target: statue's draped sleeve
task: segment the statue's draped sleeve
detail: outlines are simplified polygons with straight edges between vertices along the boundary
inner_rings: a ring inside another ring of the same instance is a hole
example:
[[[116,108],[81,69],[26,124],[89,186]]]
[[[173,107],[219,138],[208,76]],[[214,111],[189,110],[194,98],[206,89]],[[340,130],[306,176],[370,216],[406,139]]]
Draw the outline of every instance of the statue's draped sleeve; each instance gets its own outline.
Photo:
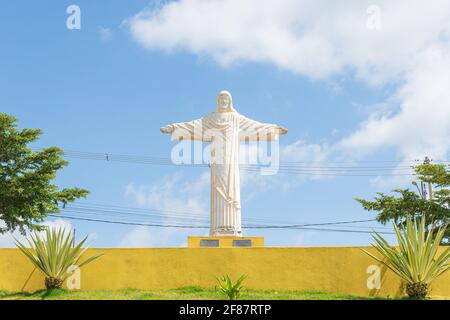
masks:
[[[274,141],[278,140],[279,136],[278,130],[279,126],[275,124],[266,123],[262,123],[248,118],[240,114],[239,125],[239,137],[240,141]]]
[[[209,120],[210,116],[208,115],[201,118],[186,122],[182,122],[171,124],[173,128],[171,135],[172,140],[188,140],[205,141],[209,141],[205,134],[207,130],[211,129],[212,124]]]

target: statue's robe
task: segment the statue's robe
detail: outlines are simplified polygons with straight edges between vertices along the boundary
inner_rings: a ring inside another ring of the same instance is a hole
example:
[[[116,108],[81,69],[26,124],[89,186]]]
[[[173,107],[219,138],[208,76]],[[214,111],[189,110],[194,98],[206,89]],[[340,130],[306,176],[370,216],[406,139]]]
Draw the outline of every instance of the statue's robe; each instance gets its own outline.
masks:
[[[211,143],[211,223],[210,236],[242,236],[240,189],[239,158],[239,146],[241,141],[273,141],[278,139],[277,125],[257,122],[240,114],[231,107],[230,112],[214,112],[199,119],[187,122],[173,123],[172,139],[179,140],[188,140],[205,141]]]

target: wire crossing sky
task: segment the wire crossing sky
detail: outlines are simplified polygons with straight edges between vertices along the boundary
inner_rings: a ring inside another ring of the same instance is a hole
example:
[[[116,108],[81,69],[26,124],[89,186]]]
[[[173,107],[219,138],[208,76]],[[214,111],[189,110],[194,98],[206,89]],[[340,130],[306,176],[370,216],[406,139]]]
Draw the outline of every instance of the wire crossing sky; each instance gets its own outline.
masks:
[[[116,206],[88,203],[76,204],[69,204],[63,207],[61,215],[53,215],[55,218],[59,216],[77,220],[89,219],[84,216],[94,216],[91,221],[97,221],[113,223],[134,224],[142,224],[146,226],[184,228],[208,228],[209,217],[199,213],[192,212],[166,211],[151,209],[129,208],[120,206]],[[341,221],[317,223],[301,223],[289,221],[290,222],[271,219],[264,219],[251,217],[247,217],[244,221],[244,228],[253,229],[291,229],[318,226],[330,226],[351,224],[350,228],[362,228],[374,230],[374,227],[367,226],[353,225],[356,223],[364,223],[376,221],[375,219],[347,221]],[[176,222],[176,225],[161,224],[165,217],[170,217],[172,222]],[[100,217],[112,219],[110,220],[94,220]],[[124,219],[127,221],[116,221],[120,219]],[[186,224],[191,222],[191,226]],[[346,230],[351,232],[356,230]],[[378,228],[383,230],[383,227]]]
[[[278,168],[273,170],[276,173],[300,174],[315,175],[348,176],[414,176],[414,169],[415,165],[422,164],[422,160],[409,160],[410,165],[399,165],[398,161],[381,160],[379,161],[349,161],[345,162],[333,161],[311,162],[289,162],[281,163]],[[126,155],[106,153],[100,153],[76,151],[64,151],[64,157],[71,159],[76,159],[93,160],[140,164],[153,165],[180,165],[196,167],[207,167],[208,163],[198,164],[176,164],[169,158],[156,157],[132,155]],[[244,161],[240,165],[240,169],[248,171],[258,171],[261,166],[257,165],[249,164]],[[450,162],[443,160],[431,160],[435,163],[447,164]],[[391,173],[394,169],[398,172],[405,172],[403,173]],[[373,164],[368,167],[367,163]],[[385,164],[390,162],[391,165]],[[367,165],[359,165],[362,163]]]

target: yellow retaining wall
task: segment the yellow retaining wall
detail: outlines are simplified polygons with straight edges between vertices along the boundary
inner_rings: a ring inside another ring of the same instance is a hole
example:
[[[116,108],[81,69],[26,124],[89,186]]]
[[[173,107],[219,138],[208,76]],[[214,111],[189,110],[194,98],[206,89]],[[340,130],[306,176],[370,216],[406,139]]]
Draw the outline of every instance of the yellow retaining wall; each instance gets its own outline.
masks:
[[[89,249],[86,256],[103,251],[104,256],[84,267],[81,272],[81,290],[87,290],[131,288],[153,290],[176,288],[188,286],[213,287],[217,284],[215,278],[226,273],[235,278],[242,274],[246,274],[245,287],[255,289],[296,290],[315,290],[374,296],[397,296],[401,294],[400,282],[396,276],[382,268],[382,278],[381,289],[368,290],[367,285],[368,274],[366,269],[371,265],[378,265],[357,247],[273,247],[269,248],[159,248],[137,249]],[[43,277],[38,270],[31,274],[33,267],[18,249],[0,249],[0,290],[17,291],[21,290],[32,291],[43,288]],[[433,284],[431,295],[437,297],[450,297],[450,271]]]

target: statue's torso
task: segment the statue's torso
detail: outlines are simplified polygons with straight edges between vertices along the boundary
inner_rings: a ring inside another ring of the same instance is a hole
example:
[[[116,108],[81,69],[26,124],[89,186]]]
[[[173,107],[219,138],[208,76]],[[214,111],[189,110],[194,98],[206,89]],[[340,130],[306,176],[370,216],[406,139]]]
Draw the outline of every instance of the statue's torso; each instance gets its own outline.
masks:
[[[204,117],[203,120],[208,130],[206,130],[205,135],[206,140],[211,142],[211,151],[215,153],[215,157],[211,159],[211,164],[231,164],[238,165],[239,153],[239,114],[236,112],[230,112],[222,113],[214,112]]]

